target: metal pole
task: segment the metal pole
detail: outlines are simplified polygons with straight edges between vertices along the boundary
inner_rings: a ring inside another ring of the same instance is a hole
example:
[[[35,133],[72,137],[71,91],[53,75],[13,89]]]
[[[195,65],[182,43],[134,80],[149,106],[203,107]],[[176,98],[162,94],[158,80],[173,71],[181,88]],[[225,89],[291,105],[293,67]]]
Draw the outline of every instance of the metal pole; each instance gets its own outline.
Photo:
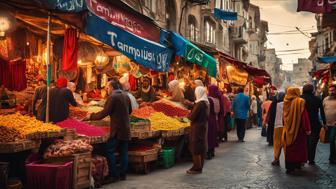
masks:
[[[47,58],[46,62],[47,68],[47,94],[46,111],[46,122],[49,122],[49,110],[50,92],[51,75],[50,58],[50,34],[51,26],[50,28],[51,22],[51,12],[48,12],[48,22],[47,39]]]

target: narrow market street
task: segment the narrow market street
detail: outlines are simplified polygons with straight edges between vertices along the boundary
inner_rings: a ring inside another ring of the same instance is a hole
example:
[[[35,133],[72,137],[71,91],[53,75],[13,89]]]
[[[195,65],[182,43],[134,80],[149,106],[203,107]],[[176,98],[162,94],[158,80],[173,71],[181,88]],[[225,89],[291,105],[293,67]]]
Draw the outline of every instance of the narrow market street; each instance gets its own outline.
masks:
[[[206,162],[203,174],[190,176],[184,173],[191,165],[191,163],[180,163],[169,169],[160,169],[146,175],[139,175],[129,174],[127,181],[123,181],[104,186],[104,189],[114,188],[123,189],[130,189],[135,188],[139,189],[158,188],[185,188],[183,189],[194,188],[200,189],[207,188],[280,188],[310,188],[314,189],[319,188],[336,188],[336,166],[333,166],[328,163],[329,144],[319,144],[317,149],[316,166],[310,166],[306,165],[302,170],[294,175],[287,175],[284,168],[283,155],[281,157],[281,167],[273,167],[271,163],[273,159],[273,148],[268,146],[264,137],[260,137],[260,130],[254,129],[248,129],[246,135],[246,143],[236,143],[236,136],[234,131],[230,132],[229,142],[221,144],[217,151],[215,159]]]

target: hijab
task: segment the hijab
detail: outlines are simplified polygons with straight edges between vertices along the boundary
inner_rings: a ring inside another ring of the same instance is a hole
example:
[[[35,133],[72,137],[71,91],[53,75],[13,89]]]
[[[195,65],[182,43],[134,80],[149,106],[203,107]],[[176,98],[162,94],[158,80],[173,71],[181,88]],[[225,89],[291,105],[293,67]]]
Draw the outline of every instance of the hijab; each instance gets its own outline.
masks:
[[[300,89],[295,87],[292,87],[288,88],[287,93],[284,99],[284,128],[283,141],[286,147],[294,143],[297,137],[299,130],[301,122],[301,117],[305,107],[305,103],[304,99],[300,98]]]
[[[180,102],[185,99],[184,98],[183,90],[180,88],[179,83],[177,80],[173,80],[168,83],[169,89],[169,90],[172,94],[171,100],[172,100],[176,102]]]
[[[193,82],[197,85],[195,86],[200,86],[204,87],[204,85],[202,81],[198,79]]]
[[[196,87],[195,92],[196,101],[195,102],[197,103],[203,101],[205,101],[208,105],[209,103],[205,88],[201,86],[197,86],[199,87]]]
[[[217,108],[216,105],[217,104],[213,104],[215,105],[215,112],[221,113],[224,114],[224,98],[222,98],[222,95],[219,90],[218,86],[214,85],[210,85],[208,88],[209,93],[209,97],[215,98],[218,99],[219,103]]]

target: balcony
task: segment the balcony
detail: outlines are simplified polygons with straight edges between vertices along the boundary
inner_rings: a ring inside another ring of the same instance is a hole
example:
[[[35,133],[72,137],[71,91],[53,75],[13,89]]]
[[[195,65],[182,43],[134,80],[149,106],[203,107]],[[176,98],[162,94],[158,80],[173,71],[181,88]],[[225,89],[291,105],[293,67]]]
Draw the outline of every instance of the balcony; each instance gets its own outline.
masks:
[[[237,44],[244,44],[248,43],[248,35],[242,27],[238,27],[240,28],[232,28],[232,38],[234,43]]]

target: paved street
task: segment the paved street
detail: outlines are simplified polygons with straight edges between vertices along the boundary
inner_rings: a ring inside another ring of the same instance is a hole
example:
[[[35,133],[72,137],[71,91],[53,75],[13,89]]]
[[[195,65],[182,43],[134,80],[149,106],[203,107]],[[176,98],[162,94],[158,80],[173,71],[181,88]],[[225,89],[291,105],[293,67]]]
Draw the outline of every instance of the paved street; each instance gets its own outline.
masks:
[[[184,163],[176,165],[172,168],[168,169],[159,169],[147,175],[129,175],[128,180],[103,187],[106,189],[113,188],[124,189],[141,188],[139,189],[158,188],[171,188],[201,189],[205,188],[209,189],[222,188],[303,188],[310,188],[314,189],[319,188],[336,188],[336,166],[330,166],[328,162],[329,144],[319,144],[316,161],[317,165],[312,167],[307,165],[302,170],[295,175],[286,175],[282,155],[281,160],[281,167],[274,167],[270,165],[273,158],[273,149],[266,145],[265,138],[260,136],[260,130],[254,129],[247,130],[246,143],[237,143],[233,131],[230,135],[230,142],[223,144],[217,149],[217,153],[215,159],[206,162],[203,174],[190,176],[184,173],[191,165],[191,163]]]

